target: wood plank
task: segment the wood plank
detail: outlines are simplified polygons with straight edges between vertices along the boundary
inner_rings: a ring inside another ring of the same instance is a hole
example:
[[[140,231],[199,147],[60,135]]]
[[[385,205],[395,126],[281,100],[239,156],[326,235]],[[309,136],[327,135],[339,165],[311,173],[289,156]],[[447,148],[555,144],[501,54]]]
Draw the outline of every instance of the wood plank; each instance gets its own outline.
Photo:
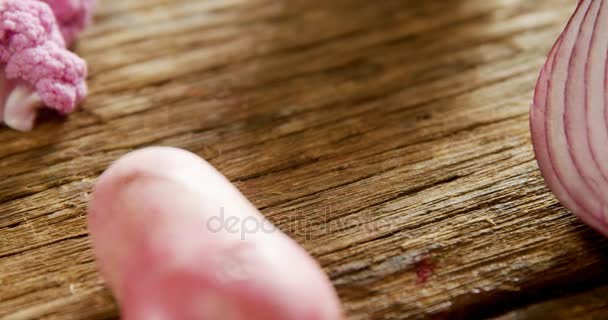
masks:
[[[529,319],[548,318],[558,320],[574,319],[589,320],[598,320],[606,318],[606,311],[608,308],[608,302],[605,300],[608,293],[608,286],[603,286],[598,288],[544,302],[536,304],[517,310],[496,318],[494,320],[522,320]]]
[[[118,309],[95,269],[86,228],[86,203],[96,177],[115,159],[133,149],[151,145],[168,145],[186,148],[206,158],[240,188],[265,215],[304,246],[325,268],[342,297],[348,319],[472,319],[476,318],[541,319],[544,311],[554,307],[556,316],[608,314],[605,303],[576,293],[589,290],[589,296],[600,297],[608,280],[604,274],[606,241],[561,207],[543,184],[530,144],[527,113],[535,81],[546,54],[576,4],[569,0],[474,0],[440,1],[389,0],[377,2],[358,0],[102,0],[95,25],[82,37],[75,50],[90,62],[90,96],[81,111],[64,121],[52,117],[28,135],[0,129],[0,299],[0,319],[114,319]]]

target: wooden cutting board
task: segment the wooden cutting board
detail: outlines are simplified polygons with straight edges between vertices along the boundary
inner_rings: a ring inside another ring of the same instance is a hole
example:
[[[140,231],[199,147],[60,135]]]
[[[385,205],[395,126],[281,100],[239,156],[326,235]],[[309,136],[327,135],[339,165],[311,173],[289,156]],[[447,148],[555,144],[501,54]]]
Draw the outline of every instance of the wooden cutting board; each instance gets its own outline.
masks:
[[[296,239],[322,264],[340,293],[348,319],[469,319],[495,317],[499,319],[608,319],[607,242],[560,206],[544,185],[533,156],[528,129],[528,110],[536,77],[548,51],[575,6],[575,0],[464,0],[442,1],[389,0],[102,0],[95,24],[74,49],[90,63],[90,96],[81,110],[65,121],[49,116],[32,133],[24,134],[0,129],[0,316],[4,319],[111,319],[118,316],[116,305],[96,272],[86,228],[86,205],[94,180],[113,160],[131,150],[148,145],[167,145],[185,148],[203,156],[234,182],[268,218]]]

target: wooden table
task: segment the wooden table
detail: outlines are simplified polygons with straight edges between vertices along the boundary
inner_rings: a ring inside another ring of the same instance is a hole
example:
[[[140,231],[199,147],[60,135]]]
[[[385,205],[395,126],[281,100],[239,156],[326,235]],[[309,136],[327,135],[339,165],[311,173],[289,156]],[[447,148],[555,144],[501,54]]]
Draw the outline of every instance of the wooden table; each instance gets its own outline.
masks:
[[[575,0],[465,0],[435,1],[389,0],[102,0],[95,26],[83,36],[75,50],[90,62],[90,95],[82,110],[65,121],[50,117],[29,134],[0,130],[0,318],[5,319],[112,319],[119,312],[96,272],[86,228],[86,204],[94,180],[113,160],[131,150],[148,145],[172,145],[201,154],[235,183],[268,218],[296,239],[320,261],[340,293],[349,319],[608,319],[607,242],[559,205],[544,185],[533,156],[528,129],[528,107],[538,72],[547,52],[575,6]]]

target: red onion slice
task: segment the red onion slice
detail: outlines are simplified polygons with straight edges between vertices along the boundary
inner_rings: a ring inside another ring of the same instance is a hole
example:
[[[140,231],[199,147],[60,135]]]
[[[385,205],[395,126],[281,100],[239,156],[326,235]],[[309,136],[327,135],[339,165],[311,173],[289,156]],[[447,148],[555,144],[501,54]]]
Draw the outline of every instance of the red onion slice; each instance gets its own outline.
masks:
[[[536,88],[530,115],[532,139],[538,163],[547,184],[562,204],[571,210],[593,227],[608,235],[608,107],[607,80],[608,38],[608,0],[581,0],[568,24],[550,52],[547,61],[540,74]]]

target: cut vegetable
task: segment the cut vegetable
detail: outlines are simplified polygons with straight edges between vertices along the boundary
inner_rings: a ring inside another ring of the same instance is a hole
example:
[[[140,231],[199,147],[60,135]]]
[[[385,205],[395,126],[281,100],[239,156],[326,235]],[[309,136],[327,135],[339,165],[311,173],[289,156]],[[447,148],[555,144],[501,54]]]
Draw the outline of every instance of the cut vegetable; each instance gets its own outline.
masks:
[[[48,4],[51,8],[57,20],[61,32],[67,45],[69,46],[73,44],[79,34],[91,23],[96,4],[96,0],[38,0]]]
[[[27,131],[32,129],[38,108],[46,106],[64,115],[71,113],[86,95],[87,89],[85,81],[87,72],[86,62],[66,49],[64,41],[52,11],[47,4],[36,1],[12,0],[0,0],[0,121],[17,130]]]
[[[276,229],[216,170],[197,156],[182,150],[167,148],[149,148],[128,154],[108,169],[96,184],[89,210],[89,228],[98,265],[103,276],[119,301],[124,320],[150,319],[211,320],[337,320],[342,318],[339,301],[330,282],[317,263],[291,239]]]
[[[608,0],[581,0],[565,29],[553,47],[539,77],[531,109],[530,120],[533,144],[539,166],[547,184],[562,204],[574,212],[590,225],[608,236],[608,97],[606,87],[607,83],[608,35]]]

